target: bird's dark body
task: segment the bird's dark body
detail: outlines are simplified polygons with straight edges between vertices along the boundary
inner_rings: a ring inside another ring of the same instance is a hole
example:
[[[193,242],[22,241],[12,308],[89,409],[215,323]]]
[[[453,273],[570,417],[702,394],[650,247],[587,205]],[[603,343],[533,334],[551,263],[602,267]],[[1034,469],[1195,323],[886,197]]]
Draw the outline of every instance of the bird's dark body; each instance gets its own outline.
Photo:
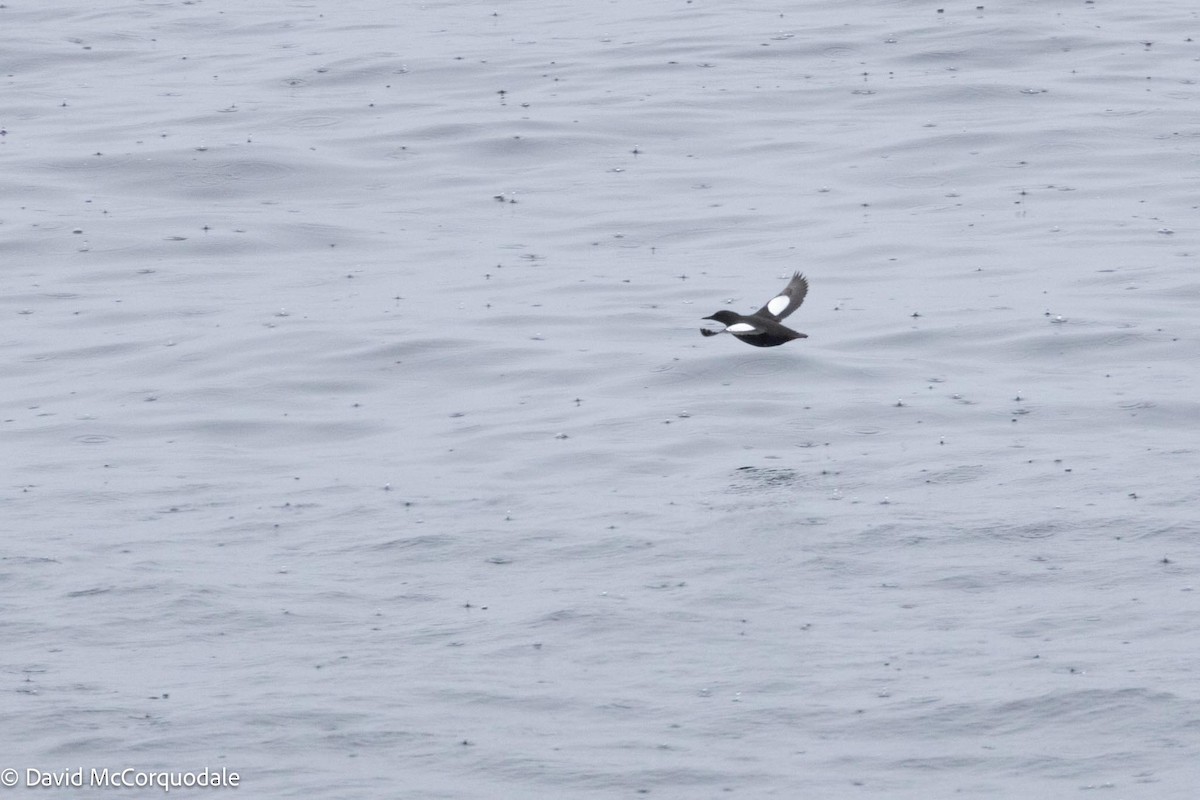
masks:
[[[807,281],[800,273],[795,273],[784,290],[752,315],[741,315],[729,310],[721,310],[704,319],[713,320],[727,326],[721,331],[701,329],[703,336],[713,336],[726,331],[745,343],[758,347],[774,347],[795,339],[807,338],[807,334],[794,331],[779,322],[801,306],[809,288]]]

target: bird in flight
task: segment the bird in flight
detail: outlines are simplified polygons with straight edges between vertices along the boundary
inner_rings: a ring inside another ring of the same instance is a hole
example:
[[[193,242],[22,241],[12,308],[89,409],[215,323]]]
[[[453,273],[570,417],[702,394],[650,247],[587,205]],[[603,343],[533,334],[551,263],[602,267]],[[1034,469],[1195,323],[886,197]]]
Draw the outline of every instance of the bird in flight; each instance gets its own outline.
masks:
[[[801,306],[808,291],[808,281],[797,271],[783,290],[765,304],[762,308],[750,315],[741,315],[729,310],[721,310],[705,318],[725,325],[724,330],[716,331],[702,328],[701,332],[705,337],[728,333],[748,344],[759,347],[777,346],[794,339],[807,338],[807,334],[795,331],[783,325],[781,321]]]

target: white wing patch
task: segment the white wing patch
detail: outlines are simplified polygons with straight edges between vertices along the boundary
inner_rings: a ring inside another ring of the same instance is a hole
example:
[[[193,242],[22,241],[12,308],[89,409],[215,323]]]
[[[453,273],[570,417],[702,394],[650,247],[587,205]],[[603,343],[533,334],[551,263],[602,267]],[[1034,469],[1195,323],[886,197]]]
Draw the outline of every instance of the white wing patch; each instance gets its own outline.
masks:
[[[766,307],[769,313],[777,317],[783,310],[787,308],[791,298],[787,295],[779,295],[769,301]]]
[[[756,326],[748,323],[740,322],[728,326],[726,330],[731,333],[749,333],[757,330]]]

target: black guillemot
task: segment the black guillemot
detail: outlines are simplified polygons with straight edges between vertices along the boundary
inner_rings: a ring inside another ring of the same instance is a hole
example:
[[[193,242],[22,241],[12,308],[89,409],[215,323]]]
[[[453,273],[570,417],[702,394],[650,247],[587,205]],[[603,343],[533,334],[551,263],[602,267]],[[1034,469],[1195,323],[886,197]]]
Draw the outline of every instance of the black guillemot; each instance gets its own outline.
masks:
[[[808,281],[797,271],[785,288],[755,313],[748,315],[741,315],[729,310],[721,310],[704,319],[716,321],[726,326],[722,331],[715,331],[702,328],[701,333],[706,337],[728,332],[747,344],[759,347],[778,346],[794,339],[807,338],[807,334],[795,331],[779,323],[803,304],[808,288]]]

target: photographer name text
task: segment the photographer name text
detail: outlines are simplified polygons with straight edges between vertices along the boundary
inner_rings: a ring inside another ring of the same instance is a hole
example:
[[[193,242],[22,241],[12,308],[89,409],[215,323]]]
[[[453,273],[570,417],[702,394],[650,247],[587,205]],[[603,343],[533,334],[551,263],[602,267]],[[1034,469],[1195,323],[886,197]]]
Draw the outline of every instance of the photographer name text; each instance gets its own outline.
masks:
[[[225,768],[214,770],[205,769],[194,771],[151,771],[131,767],[115,769],[105,768],[79,768],[54,771],[46,771],[35,768],[28,768],[23,771],[13,768],[0,769],[0,788],[137,788],[154,789],[166,793],[176,789],[215,788],[238,788],[241,778],[240,774]]]

